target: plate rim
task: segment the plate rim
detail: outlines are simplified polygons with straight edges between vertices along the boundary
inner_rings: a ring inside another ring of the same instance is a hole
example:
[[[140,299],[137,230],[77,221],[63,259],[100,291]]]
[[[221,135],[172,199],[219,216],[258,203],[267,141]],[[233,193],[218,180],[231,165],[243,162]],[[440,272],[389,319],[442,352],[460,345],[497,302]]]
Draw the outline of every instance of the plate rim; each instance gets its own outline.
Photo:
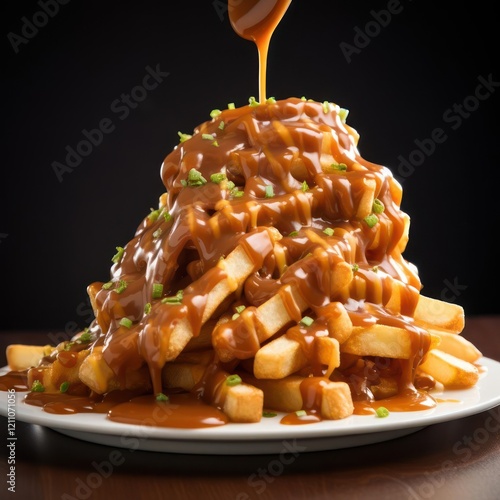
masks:
[[[500,391],[493,393],[494,376],[500,377],[500,362],[487,357],[481,357],[476,363],[486,369],[475,386],[469,389],[454,391],[446,390],[441,394],[450,399],[463,393],[478,400],[459,407],[448,406],[458,403],[439,403],[436,408],[415,412],[391,412],[388,418],[380,419],[373,416],[364,416],[354,415],[345,419],[333,421],[324,421],[310,425],[290,426],[279,424],[279,418],[264,419],[257,423],[229,423],[223,426],[206,429],[181,429],[118,423],[107,420],[105,414],[92,414],[58,415],[46,413],[40,408],[23,404],[22,398],[16,398],[15,409],[15,418],[20,421],[45,427],[61,432],[84,433],[91,429],[92,434],[98,436],[106,435],[118,438],[122,436],[143,438],[147,441],[190,442],[208,445],[222,443],[226,446],[248,444],[281,442],[285,439],[304,439],[308,440],[344,438],[375,433],[392,432],[414,429],[463,418],[492,409],[500,404]],[[7,416],[7,391],[0,391],[0,415]],[[0,373],[5,373],[9,367],[2,367]],[[285,414],[278,411],[278,417]],[[26,394],[20,391],[15,394]]]

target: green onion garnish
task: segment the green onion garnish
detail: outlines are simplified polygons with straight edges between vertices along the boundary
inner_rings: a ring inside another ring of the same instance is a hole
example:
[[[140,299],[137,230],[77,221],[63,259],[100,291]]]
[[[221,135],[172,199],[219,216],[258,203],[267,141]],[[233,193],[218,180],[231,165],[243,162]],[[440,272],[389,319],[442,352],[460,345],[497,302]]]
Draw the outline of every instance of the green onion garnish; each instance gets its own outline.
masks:
[[[121,294],[127,288],[128,284],[125,280],[120,280],[117,284],[116,290],[115,288],[116,293]]]
[[[169,212],[165,212],[163,215],[165,222],[170,222],[172,218],[171,214]]]
[[[211,182],[218,184],[224,180],[228,179],[227,178],[225,174],[220,172],[218,173],[211,174],[210,178]]]
[[[132,320],[126,317],[122,317],[119,323],[119,324],[124,327],[129,328],[132,326]]]
[[[192,135],[181,133],[179,130],[178,134],[180,138],[180,141],[181,143],[184,142],[192,137]]]
[[[151,311],[151,307],[152,309],[151,302],[150,304],[149,302],[145,304],[144,309],[144,314],[149,314]]]
[[[268,411],[263,411],[263,412],[262,416],[266,418],[271,418],[277,416],[277,414],[276,412]]]
[[[158,239],[161,235],[162,234],[162,230],[163,229],[159,228],[153,232],[153,237],[154,239]]]
[[[339,116],[341,120],[342,123],[345,123],[348,115],[349,114],[349,110],[342,108],[340,108],[339,112]]]
[[[274,196],[274,190],[272,185],[266,185],[265,190],[265,198],[273,198]]]
[[[115,284],[111,281],[108,282],[103,284],[102,287],[103,289],[107,290],[111,288]]]
[[[112,262],[116,263],[120,262],[121,259],[124,253],[124,248],[122,247],[116,247],[117,253],[111,258]]]
[[[330,227],[328,227],[324,229],[323,232],[325,234],[328,236],[333,236],[334,232],[334,229]]]
[[[44,392],[45,390],[44,386],[43,385],[39,380],[35,380],[32,385],[31,390],[31,392]]]
[[[151,211],[149,215],[148,214],[148,219],[150,222],[154,222],[157,220],[160,213],[160,211],[159,209],[153,210],[155,209],[151,209]]]
[[[234,386],[238,385],[242,383],[242,380],[240,376],[235,374],[231,375],[229,375],[226,379],[226,385],[230,386]]]
[[[347,169],[347,165],[345,163],[341,163],[337,164],[338,163],[333,163],[332,165],[331,163],[331,168],[333,168],[333,170],[344,171],[348,170]]]
[[[189,171],[186,183],[186,184],[190,186],[200,186],[206,183],[207,183],[207,181],[202,175],[199,171],[194,168],[193,168]]]
[[[235,103],[233,102],[229,103],[228,104],[228,109],[235,109]]]
[[[213,109],[210,113],[210,117],[213,118],[214,118],[221,114],[221,110],[219,109]]]
[[[298,231],[293,231],[289,233],[288,236],[290,237],[294,237],[298,235]]]
[[[377,417],[382,418],[389,416],[389,411],[387,408],[383,407],[379,407],[378,409],[377,407],[376,413]]]
[[[324,101],[322,104],[323,111],[325,114],[329,112],[330,110],[330,103],[328,101]]]
[[[63,393],[67,392],[68,389],[70,384],[68,384],[70,383],[66,381],[62,383],[61,382],[60,388],[60,392]]]
[[[309,187],[306,181],[303,181],[301,188],[302,191],[305,192],[309,189]]]
[[[311,326],[314,321],[313,318],[312,318],[308,316],[304,316],[300,321],[299,323],[304,326]]]
[[[161,283],[154,283],[153,285],[152,294],[152,298],[154,299],[160,299],[163,293],[163,284]]]
[[[372,228],[376,225],[378,221],[378,217],[374,214],[370,214],[364,218],[364,220],[369,227]]]
[[[211,140],[211,141],[215,140],[215,138],[212,134],[204,133],[202,135],[202,139],[207,140]]]
[[[221,121],[218,127],[219,130],[224,130],[225,124],[225,122],[221,120]]]
[[[249,104],[252,108],[253,107],[259,106],[259,102],[254,98],[256,97],[251,96],[249,99]]]
[[[352,265],[352,268],[353,272],[357,272],[359,269],[359,265],[356,263]]]
[[[163,393],[158,393],[156,396],[156,401],[161,402],[167,402],[169,401],[169,397]]]
[[[383,202],[378,199],[375,199],[373,203],[372,210],[375,214],[379,214],[384,212],[385,208]]]
[[[77,338],[79,339],[75,340],[79,343],[88,343],[92,340],[92,336],[90,332],[86,330]]]
[[[240,314],[245,310],[246,306],[244,305],[238,305],[240,306],[236,306],[235,309],[238,314]]]
[[[299,410],[295,412],[296,416],[301,417],[307,416],[307,412],[304,410]]]

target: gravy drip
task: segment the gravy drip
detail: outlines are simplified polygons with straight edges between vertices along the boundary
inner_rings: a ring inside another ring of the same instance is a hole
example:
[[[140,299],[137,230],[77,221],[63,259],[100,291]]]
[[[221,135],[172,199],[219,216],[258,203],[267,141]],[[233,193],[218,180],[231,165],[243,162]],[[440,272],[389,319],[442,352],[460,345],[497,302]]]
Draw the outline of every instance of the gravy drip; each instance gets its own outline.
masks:
[[[266,98],[266,87],[267,59],[269,46],[272,35],[275,29],[284,15],[292,0],[256,0],[234,1],[228,1],[228,9],[230,21],[233,28],[237,34],[244,38],[255,42],[258,50],[259,62],[259,94],[260,102],[265,102]]]

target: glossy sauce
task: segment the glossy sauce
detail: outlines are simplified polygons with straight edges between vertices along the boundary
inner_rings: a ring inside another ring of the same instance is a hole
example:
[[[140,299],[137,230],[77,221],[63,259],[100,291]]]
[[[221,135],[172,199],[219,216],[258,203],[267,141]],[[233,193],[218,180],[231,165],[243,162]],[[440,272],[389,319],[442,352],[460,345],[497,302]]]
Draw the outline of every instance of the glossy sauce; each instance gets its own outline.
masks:
[[[291,3],[291,0],[246,0],[242,1],[229,1],[228,6],[229,16],[232,27],[241,37],[255,42],[258,50],[259,60],[259,96],[260,102],[266,102],[266,85],[267,59],[270,40],[275,29]]]

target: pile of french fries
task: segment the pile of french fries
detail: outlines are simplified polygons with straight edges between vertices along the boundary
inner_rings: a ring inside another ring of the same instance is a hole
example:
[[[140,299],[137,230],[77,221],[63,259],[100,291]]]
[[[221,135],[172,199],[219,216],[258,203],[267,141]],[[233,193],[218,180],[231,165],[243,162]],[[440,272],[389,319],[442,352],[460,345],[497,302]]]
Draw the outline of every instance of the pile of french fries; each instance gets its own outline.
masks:
[[[96,319],[91,328],[56,346],[10,345],[7,349],[8,364],[11,370],[28,370],[29,384],[37,382],[48,392],[59,392],[63,383],[70,394],[105,393],[126,388],[155,393],[181,390],[202,394],[206,402],[220,408],[232,422],[259,422],[266,410],[289,412],[313,410],[323,419],[336,420],[352,416],[356,399],[381,401],[399,394],[404,383],[427,379],[444,388],[462,389],[474,386],[480,377],[476,364],[481,356],[479,350],[461,334],[464,327],[464,311],[461,306],[425,296],[411,283],[402,279],[398,269],[417,273],[401,257],[407,238],[409,218],[405,219],[405,229],[391,256],[394,273],[389,273],[377,262],[368,262],[357,253],[367,246],[359,227],[365,217],[372,215],[379,185],[368,175],[363,181],[364,190],[353,208],[353,225],[346,225],[345,221],[330,221],[333,230],[328,232],[304,226],[298,235],[312,243],[313,250],[297,262],[287,262],[287,236],[272,226],[256,226],[198,280],[206,280],[212,275],[223,276],[206,294],[204,309],[197,328],[185,317],[174,324],[159,325],[166,330],[160,337],[154,371],[148,360],[123,369],[119,374],[106,362],[105,349],[110,335],[119,335],[124,326],[109,332],[110,325],[96,299],[100,286],[88,288]],[[244,295],[245,284],[259,269],[252,250],[257,237],[261,254],[260,264],[271,256],[280,265],[281,283],[277,293],[258,305],[247,302]],[[296,276],[320,267],[329,288],[328,302],[313,306],[299,280],[284,279],[293,267]],[[324,136],[321,155],[325,176],[345,175],[327,170],[334,161],[339,141],[322,125],[319,129]],[[380,221],[370,233],[369,249],[374,247],[390,225],[380,213]],[[310,204],[321,192],[317,185],[292,195]],[[183,305],[181,299],[178,304],[157,304],[155,318],[163,311]],[[357,143],[356,131],[339,124],[345,134]],[[170,210],[166,195],[160,198],[159,212]],[[409,295],[415,303],[410,316],[405,313]],[[358,162],[347,165],[347,172],[364,169]],[[394,203],[399,206],[400,195],[394,187]],[[205,124],[196,133],[212,131]],[[195,279],[184,294],[198,285]],[[144,330],[152,325],[145,320]],[[279,134],[287,134],[276,125]],[[216,222],[219,212],[211,216]]]

